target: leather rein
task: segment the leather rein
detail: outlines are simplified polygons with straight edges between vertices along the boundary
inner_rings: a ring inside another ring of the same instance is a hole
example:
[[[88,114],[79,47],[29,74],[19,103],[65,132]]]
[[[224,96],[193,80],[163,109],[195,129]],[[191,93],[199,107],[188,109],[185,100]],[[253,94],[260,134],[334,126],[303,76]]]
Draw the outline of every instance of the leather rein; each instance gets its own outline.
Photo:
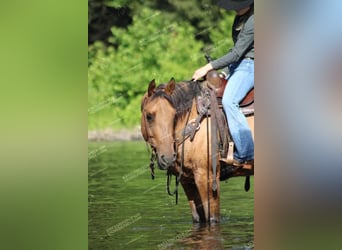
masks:
[[[155,179],[155,175],[154,171],[155,167],[155,162],[157,158],[156,146],[154,142],[154,137],[150,129],[150,127],[147,121],[146,120],[146,113],[144,109],[144,107],[150,97],[145,97],[142,104],[142,111],[143,121],[145,129],[145,133],[146,133],[144,137],[145,141],[151,146],[151,151],[150,164],[149,166],[151,170],[151,177],[153,181]],[[180,181],[183,171],[182,172],[183,167],[184,157],[184,146],[182,147],[181,164],[181,168],[180,172],[177,176],[176,174],[175,190],[172,192],[170,191],[170,187],[172,175],[173,175],[169,169],[167,171],[167,181],[166,188],[169,195],[171,196],[175,195],[176,197],[176,204],[178,204],[178,189]],[[174,146],[176,154],[178,152],[177,148],[179,145],[175,139],[174,142]],[[191,113],[189,113],[188,118],[190,114]],[[176,157],[177,159],[177,154]]]

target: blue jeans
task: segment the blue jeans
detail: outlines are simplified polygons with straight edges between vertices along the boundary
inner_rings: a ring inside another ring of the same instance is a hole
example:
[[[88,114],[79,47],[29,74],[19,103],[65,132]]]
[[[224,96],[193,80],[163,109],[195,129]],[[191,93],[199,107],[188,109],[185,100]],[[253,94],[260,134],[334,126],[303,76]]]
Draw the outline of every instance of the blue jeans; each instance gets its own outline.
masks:
[[[228,84],[225,89],[223,96],[222,102],[229,126],[230,132],[235,146],[234,159],[241,162],[254,159],[254,144],[252,134],[247,122],[247,120],[243,113],[240,111],[239,104],[245,96],[254,86],[254,61],[251,59],[243,59],[240,64],[232,64],[229,66],[230,70],[230,74],[228,77]]]

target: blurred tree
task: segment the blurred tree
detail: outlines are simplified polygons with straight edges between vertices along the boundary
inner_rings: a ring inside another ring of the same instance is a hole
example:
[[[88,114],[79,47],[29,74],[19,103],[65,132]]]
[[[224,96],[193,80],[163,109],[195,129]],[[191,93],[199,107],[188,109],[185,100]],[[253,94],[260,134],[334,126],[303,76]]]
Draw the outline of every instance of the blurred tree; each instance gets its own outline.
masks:
[[[216,58],[225,54],[232,45],[230,37],[233,15],[223,10],[218,9],[211,0],[182,0],[143,1],[137,0],[133,1],[123,0],[89,0],[89,32],[88,65],[88,121],[90,129],[113,127],[133,126],[139,124],[140,112],[140,102],[150,80],[155,78],[157,83],[166,82],[173,76],[177,81],[189,80],[194,70],[205,63],[203,50],[207,51]]]
[[[131,12],[127,5],[108,5],[106,0],[88,0],[88,44],[91,44],[95,42],[100,40],[106,43],[109,36],[110,38],[111,34],[110,28],[113,26],[121,27],[125,27],[130,24],[132,20],[131,16]]]
[[[116,48],[111,46],[107,46],[101,42],[97,42],[89,46],[88,92],[89,108],[90,113],[89,116],[91,126],[98,126],[103,127],[104,124],[109,124],[112,119],[119,119],[121,124],[125,126],[139,124],[140,110],[139,108],[142,95],[146,90],[149,82],[154,77],[159,83],[168,81],[173,76],[179,80],[190,79],[192,73],[190,69],[201,63],[202,58],[198,57],[191,57],[199,52],[203,44],[199,41],[195,41],[194,36],[195,30],[190,24],[181,22],[170,22],[162,17],[162,12],[143,7],[137,15],[133,17],[132,25],[125,28],[112,27],[113,36],[108,40],[112,43],[121,45]],[[94,124],[100,120],[102,124]],[[102,118],[97,120],[101,114]]]
[[[110,27],[114,26],[119,27],[126,27],[131,24],[133,16],[137,15],[143,7],[147,7],[151,9],[162,11],[164,18],[165,18],[171,21],[177,20],[189,22],[195,28],[197,32],[195,35],[196,39],[199,39],[206,43],[212,42],[209,35],[209,30],[215,27],[217,23],[222,17],[222,13],[216,5],[217,0],[153,0],[147,1],[135,0],[131,1],[125,0],[88,0],[88,15],[89,43],[99,40],[106,42],[110,35]]]

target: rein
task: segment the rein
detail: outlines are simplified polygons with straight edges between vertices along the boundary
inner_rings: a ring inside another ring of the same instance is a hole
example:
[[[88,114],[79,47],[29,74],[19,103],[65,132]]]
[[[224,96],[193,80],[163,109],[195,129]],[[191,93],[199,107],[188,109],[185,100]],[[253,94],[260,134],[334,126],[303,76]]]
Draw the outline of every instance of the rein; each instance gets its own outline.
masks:
[[[155,179],[155,175],[154,170],[155,169],[154,165],[157,158],[156,148],[154,144],[153,139],[154,138],[151,131],[150,132],[150,127],[146,120],[145,113],[144,109],[143,108],[146,103],[149,97],[145,97],[142,104],[143,121],[145,129],[146,134],[144,138],[151,147],[151,154],[150,161],[151,177],[153,181]],[[181,177],[183,173],[184,157],[184,143],[181,144],[183,144],[182,146],[181,161],[180,171],[178,175],[176,175],[175,188],[173,192],[170,191],[170,187],[172,176],[173,174],[168,169],[167,176],[167,182],[166,186],[167,192],[170,196],[176,195],[176,204],[178,204],[178,189]],[[180,143],[178,143],[175,139],[174,144],[176,155],[178,151],[177,148]],[[189,119],[191,112],[191,110],[190,110],[187,117],[187,121],[186,123],[188,124]],[[186,134],[182,133],[183,138],[182,141],[183,142],[186,140]]]
[[[168,171],[167,176],[167,191],[170,196],[176,195],[176,204],[178,204],[178,189],[181,177],[183,173],[184,159],[184,149],[185,145],[184,140],[185,142],[186,138],[185,130],[183,130],[182,135],[183,136],[181,144],[182,144],[181,160],[180,167],[180,171],[178,176],[176,176],[175,187],[175,189],[173,193],[170,192],[170,187],[172,175],[173,174],[169,172],[171,171]],[[187,117],[186,126],[188,125],[189,119],[191,113],[191,109],[188,113]],[[175,147],[176,147],[178,146],[175,140]],[[176,154],[178,152],[177,147],[176,150],[175,149]]]

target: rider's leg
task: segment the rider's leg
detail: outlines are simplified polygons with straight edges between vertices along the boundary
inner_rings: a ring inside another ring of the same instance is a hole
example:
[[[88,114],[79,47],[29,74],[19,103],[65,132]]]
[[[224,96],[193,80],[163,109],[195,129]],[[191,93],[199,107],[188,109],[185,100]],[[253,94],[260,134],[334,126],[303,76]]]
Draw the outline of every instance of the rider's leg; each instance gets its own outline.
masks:
[[[222,102],[224,110],[226,114],[228,122],[231,135],[235,145],[234,160],[241,162],[248,161],[254,159],[254,144],[252,134],[247,122],[246,118],[240,110],[239,104],[248,92],[248,91],[252,89],[254,85],[254,61],[250,59],[244,59],[234,71],[233,71],[228,80],[229,82],[226,88],[224,93]]]

